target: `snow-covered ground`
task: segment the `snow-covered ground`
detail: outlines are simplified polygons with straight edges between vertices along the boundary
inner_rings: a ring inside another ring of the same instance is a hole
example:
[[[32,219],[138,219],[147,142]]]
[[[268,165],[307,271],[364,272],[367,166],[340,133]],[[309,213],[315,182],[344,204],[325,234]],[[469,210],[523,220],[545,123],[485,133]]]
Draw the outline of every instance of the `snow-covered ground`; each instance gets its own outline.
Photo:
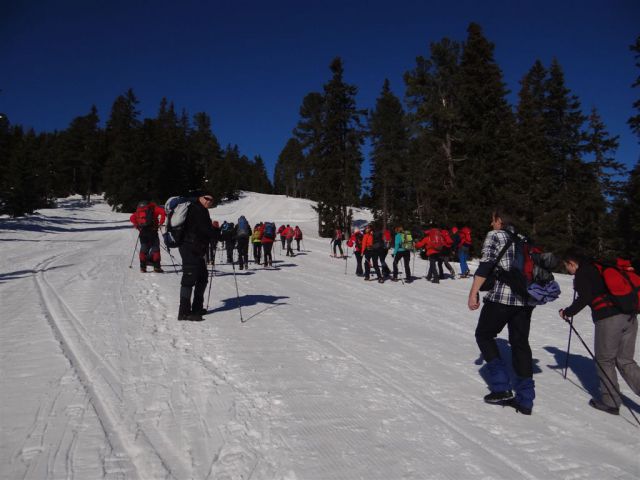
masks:
[[[564,293],[558,302],[535,309],[531,336],[538,393],[532,417],[482,402],[487,391],[473,334],[478,314],[465,306],[471,279],[447,280],[436,286],[421,279],[412,284],[364,282],[353,274],[355,262],[329,258],[329,240],[316,238],[317,219],[309,201],[250,193],[240,200],[212,209],[212,218],[236,220],[243,213],[252,224],[264,219],[300,225],[305,233],[305,251],[290,259],[275,248],[277,270],[236,271],[243,319],[241,324],[232,268],[223,264],[216,267],[208,314],[202,323],[176,321],[180,276],[174,272],[171,260],[163,251],[164,275],[129,269],[136,237],[126,215],[111,212],[104,202],[86,208],[76,199],[62,200],[60,207],[18,220],[0,219],[0,479],[260,479],[303,480],[362,479],[640,479],[640,430],[626,407],[617,418],[586,406],[596,386],[595,368],[585,349],[574,335],[567,379],[562,376],[569,331],[556,312],[572,300],[570,277],[557,276]],[[592,344],[592,325],[587,311],[576,317],[576,326],[588,345]],[[627,405],[640,415],[640,400],[621,382]],[[416,274],[424,276],[427,262],[417,259]],[[367,220],[367,212],[356,212],[356,219]],[[509,348],[502,336],[501,345],[508,358]]]

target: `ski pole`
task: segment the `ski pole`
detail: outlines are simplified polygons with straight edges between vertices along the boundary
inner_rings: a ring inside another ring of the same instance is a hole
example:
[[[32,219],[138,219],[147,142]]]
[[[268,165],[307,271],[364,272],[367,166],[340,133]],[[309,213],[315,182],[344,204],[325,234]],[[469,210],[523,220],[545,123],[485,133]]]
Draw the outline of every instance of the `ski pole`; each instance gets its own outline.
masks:
[[[207,300],[207,304],[206,308],[207,312],[209,310],[209,306],[211,291],[213,280],[214,274],[214,270],[212,267],[209,277],[209,284]]]
[[[576,335],[588,352],[600,370],[607,381],[607,382],[602,382],[610,395],[613,396],[609,384],[621,399],[622,398],[622,394],[614,385],[612,381],[592,352],[588,346],[584,341],[580,335],[571,322],[569,324],[571,329]],[[631,414],[640,426],[640,421],[634,413],[632,409],[627,406]]]
[[[347,245],[346,252],[347,254],[345,258],[345,273],[343,274],[347,275],[347,269],[349,253],[349,248]]]
[[[131,270],[133,263],[138,243],[140,239],[140,232],[136,239],[136,242],[134,246],[131,262],[129,267]]]
[[[569,363],[569,357],[570,347],[571,343],[572,331],[571,327],[573,323],[573,317],[571,317],[569,321],[570,328],[569,332],[568,343],[566,352],[565,365],[563,377],[565,380],[567,374]],[[571,303],[575,302],[576,296],[576,292],[574,289],[573,302]]]
[[[238,287],[235,269],[235,266],[232,262],[234,280],[237,296],[238,308],[239,310],[241,323],[244,323],[244,321],[242,313],[240,300]]]

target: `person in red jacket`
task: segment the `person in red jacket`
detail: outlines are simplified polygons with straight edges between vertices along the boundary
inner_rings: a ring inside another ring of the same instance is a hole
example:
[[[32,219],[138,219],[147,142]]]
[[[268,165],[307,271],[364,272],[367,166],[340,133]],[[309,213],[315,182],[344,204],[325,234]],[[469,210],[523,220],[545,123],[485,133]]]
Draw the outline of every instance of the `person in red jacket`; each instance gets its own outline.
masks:
[[[272,252],[273,244],[275,240],[276,231],[275,230],[275,224],[272,222],[265,222],[262,229],[262,233],[261,242],[264,255],[264,267],[272,266]]]
[[[444,245],[441,251],[440,257],[438,261],[438,270],[440,279],[444,279],[443,264],[446,267],[450,274],[450,279],[455,279],[456,275],[455,271],[449,261],[450,259],[453,244],[453,240],[448,230],[446,229],[441,229],[441,234],[443,239]]]
[[[370,280],[370,263],[372,260],[379,284],[385,282],[382,277],[378,263],[379,253],[379,247],[375,245],[373,229],[371,225],[367,225],[362,241],[361,248],[361,253],[365,258],[365,281]]]
[[[303,239],[303,235],[301,229],[296,225],[294,229],[294,239],[296,240],[297,246],[297,251],[300,252],[300,243]]]
[[[458,249],[458,255],[461,271],[460,277],[465,278],[470,277],[470,271],[466,261],[468,257],[471,246],[472,241],[471,236],[471,230],[467,225],[458,232],[459,234],[460,241]]]
[[[164,208],[157,206],[154,202],[146,201],[139,202],[135,212],[130,217],[130,221],[139,232],[140,250],[139,255],[141,272],[146,272],[147,264],[153,264],[154,272],[163,273],[161,266],[160,243],[158,232],[159,226],[165,223],[166,216]]]
[[[427,275],[427,280],[433,283],[439,283],[439,276],[437,270],[437,262],[439,259],[441,251],[444,245],[444,243],[441,232],[438,228],[433,227],[425,232],[425,236],[422,240],[415,244],[415,249],[425,248],[425,252],[429,260],[429,267]]]
[[[292,248],[292,243],[295,235],[294,228],[289,225],[287,225],[287,226],[283,233],[286,240],[286,256],[289,256],[294,257],[295,255]]]

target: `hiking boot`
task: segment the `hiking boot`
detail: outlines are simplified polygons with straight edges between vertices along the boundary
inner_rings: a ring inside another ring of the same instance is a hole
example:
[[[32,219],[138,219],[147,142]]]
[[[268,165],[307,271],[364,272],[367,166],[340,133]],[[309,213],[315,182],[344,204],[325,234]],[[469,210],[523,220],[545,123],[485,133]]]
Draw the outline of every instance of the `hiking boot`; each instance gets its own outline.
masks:
[[[500,405],[515,408],[516,412],[521,413],[525,415],[532,415],[532,408],[523,406],[516,401],[515,397],[510,399],[501,401],[496,404]]]
[[[201,310],[194,312],[191,313],[195,315],[201,315],[199,316],[206,315],[208,312],[208,310],[204,308],[201,309]]]
[[[239,266],[239,270],[243,270],[244,269],[244,265],[241,263]]]
[[[383,278],[379,278],[377,279],[378,283],[382,284],[383,282],[384,284],[385,279]]]
[[[589,405],[594,408],[610,414],[613,415],[619,415],[619,407],[612,407],[607,405],[600,401],[595,399],[591,399],[589,402]]]
[[[179,313],[178,316],[178,321],[184,321],[190,319],[188,318],[190,314],[186,313]]]
[[[391,280],[393,282],[397,282],[400,280],[396,277],[392,277]]]
[[[410,277],[410,278],[405,279],[405,283],[411,283],[413,282],[413,278]]]
[[[249,268],[249,264],[247,263],[245,263],[245,270],[248,270]]]
[[[511,390],[492,392],[484,396],[484,402],[492,404],[498,404],[503,401],[512,399],[514,396]]]
[[[154,267],[153,271],[156,273],[164,273],[164,271],[161,267],[157,266],[159,267]]]
[[[146,267],[140,267],[140,272],[142,273],[146,273],[147,269],[146,271]]]

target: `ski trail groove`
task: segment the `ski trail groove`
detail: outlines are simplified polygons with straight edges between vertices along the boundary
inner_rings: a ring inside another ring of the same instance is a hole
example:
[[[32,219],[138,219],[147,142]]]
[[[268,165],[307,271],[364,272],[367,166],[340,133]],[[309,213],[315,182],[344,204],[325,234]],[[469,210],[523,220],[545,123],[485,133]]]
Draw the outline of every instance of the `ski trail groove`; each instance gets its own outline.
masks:
[[[79,378],[88,394],[111,447],[115,463],[112,468],[125,472],[126,478],[145,479],[151,472],[154,477],[172,477],[177,479],[190,478],[190,471],[181,458],[171,452],[175,449],[157,429],[145,422],[141,423],[132,418],[122,418],[117,411],[117,406],[122,404],[122,392],[117,389],[119,382],[117,375],[106,361],[93,349],[89,340],[83,332],[84,328],[63,299],[47,281],[44,270],[65,257],[63,255],[42,261],[36,268],[37,274],[33,277],[44,308],[45,316],[64,352],[77,373]],[[153,452],[155,459],[143,458],[144,453]],[[135,431],[130,432],[129,425],[135,425]]]

